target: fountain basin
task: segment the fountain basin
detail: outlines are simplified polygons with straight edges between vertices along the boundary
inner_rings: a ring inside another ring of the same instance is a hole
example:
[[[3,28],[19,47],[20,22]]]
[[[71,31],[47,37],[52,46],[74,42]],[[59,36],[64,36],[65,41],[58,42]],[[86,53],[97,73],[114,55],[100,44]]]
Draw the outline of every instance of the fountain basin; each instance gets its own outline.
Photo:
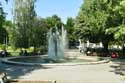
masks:
[[[11,57],[2,59],[2,63],[13,65],[17,65],[28,66],[66,66],[81,65],[85,65],[98,64],[105,63],[109,62],[109,59],[105,58],[102,59],[94,58],[93,59],[88,57],[89,58],[85,57],[86,58],[82,57],[70,57],[63,59],[55,61],[48,58],[48,56],[23,56],[19,57]]]

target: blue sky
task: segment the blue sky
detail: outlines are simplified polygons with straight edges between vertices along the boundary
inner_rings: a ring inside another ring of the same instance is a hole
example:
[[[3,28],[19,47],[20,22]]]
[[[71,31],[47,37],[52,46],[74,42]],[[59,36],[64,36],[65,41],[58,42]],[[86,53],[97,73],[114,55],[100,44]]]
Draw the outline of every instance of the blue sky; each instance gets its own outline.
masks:
[[[75,17],[78,13],[80,7],[83,2],[83,0],[37,0],[36,4],[36,8],[35,9],[38,16],[45,18],[46,17],[51,16],[55,14],[57,14],[60,18],[61,16],[62,21],[65,22],[66,22],[67,17],[71,17],[75,18]],[[2,1],[2,6],[3,4],[4,10],[7,14],[8,12],[7,18],[8,20],[12,20],[12,10],[11,12],[12,8],[12,0],[10,0],[10,1],[7,5],[4,1],[4,0],[0,0],[1,1]]]

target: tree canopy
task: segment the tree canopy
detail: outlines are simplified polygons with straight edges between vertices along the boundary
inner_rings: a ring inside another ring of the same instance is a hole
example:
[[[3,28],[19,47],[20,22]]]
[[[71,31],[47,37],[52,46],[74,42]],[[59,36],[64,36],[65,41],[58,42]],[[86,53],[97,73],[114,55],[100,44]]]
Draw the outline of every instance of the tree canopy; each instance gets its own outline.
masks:
[[[74,33],[75,29],[74,25],[75,23],[75,19],[74,19],[70,17],[69,18],[68,16],[67,21],[65,25],[65,29],[67,30],[67,35],[69,47],[74,46],[76,41],[76,37]]]
[[[52,28],[56,27],[61,28],[63,24],[63,22],[62,22],[60,17],[59,17],[55,14],[55,15],[50,16],[52,17],[48,17],[45,19],[49,29]]]
[[[0,1],[0,44],[4,44],[7,36],[8,36],[8,34],[6,30],[3,25],[4,25],[5,19],[5,12],[3,10],[2,3]]]
[[[33,32],[33,27],[34,29],[33,23],[34,25],[34,19],[36,15],[35,10],[35,1],[37,0],[14,0],[14,22],[15,26],[14,31],[15,29],[14,34],[14,36],[16,36],[14,39],[15,42],[14,43],[15,46],[18,47],[22,47],[26,48],[30,46],[32,46]]]
[[[121,6],[120,6],[121,2],[123,5],[124,0],[85,0],[81,7],[80,11],[76,19],[76,24],[75,26],[77,27],[79,34],[80,37],[86,39],[84,40],[89,40],[91,42],[102,42],[105,49],[106,51],[108,48],[108,44],[110,41],[114,41],[114,35],[116,35],[117,27],[121,26],[123,22],[124,17],[123,10],[121,14],[121,9],[124,10],[121,8],[125,8]],[[119,8],[118,8],[119,6],[121,7]],[[117,11],[117,7],[118,9]],[[119,14],[118,12],[119,10]]]

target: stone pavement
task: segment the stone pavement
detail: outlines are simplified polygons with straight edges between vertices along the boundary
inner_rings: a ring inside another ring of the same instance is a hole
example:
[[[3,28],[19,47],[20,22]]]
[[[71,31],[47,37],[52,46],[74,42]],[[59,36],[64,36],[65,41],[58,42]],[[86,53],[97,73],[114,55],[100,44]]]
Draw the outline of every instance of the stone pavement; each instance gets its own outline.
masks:
[[[122,76],[116,73],[116,69],[114,68],[118,65],[113,63],[109,62],[111,63],[100,64],[94,65],[86,65],[70,66],[57,66],[41,67],[31,67],[21,66],[17,66],[7,65],[0,63],[0,70],[6,71],[7,72],[9,77],[13,79],[30,80],[56,80],[57,82],[58,83],[125,83],[125,81]]]

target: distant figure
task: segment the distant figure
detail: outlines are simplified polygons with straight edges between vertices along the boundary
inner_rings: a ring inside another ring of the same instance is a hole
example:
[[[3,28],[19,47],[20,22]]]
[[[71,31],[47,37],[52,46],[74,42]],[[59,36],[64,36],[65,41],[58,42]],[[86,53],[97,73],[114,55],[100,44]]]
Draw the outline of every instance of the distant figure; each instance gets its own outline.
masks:
[[[91,51],[87,51],[87,56],[90,55],[91,55]]]
[[[4,51],[1,51],[0,55],[1,53],[1,57],[7,57],[8,56],[8,52],[6,50],[2,50]]]
[[[24,50],[24,56],[28,56],[27,50]]]
[[[40,49],[37,53],[37,55],[40,55],[41,53]]]
[[[19,54],[20,56],[24,56],[24,51],[21,49]]]
[[[79,46],[79,50],[81,54],[82,53],[84,52],[84,47],[83,46]]]

